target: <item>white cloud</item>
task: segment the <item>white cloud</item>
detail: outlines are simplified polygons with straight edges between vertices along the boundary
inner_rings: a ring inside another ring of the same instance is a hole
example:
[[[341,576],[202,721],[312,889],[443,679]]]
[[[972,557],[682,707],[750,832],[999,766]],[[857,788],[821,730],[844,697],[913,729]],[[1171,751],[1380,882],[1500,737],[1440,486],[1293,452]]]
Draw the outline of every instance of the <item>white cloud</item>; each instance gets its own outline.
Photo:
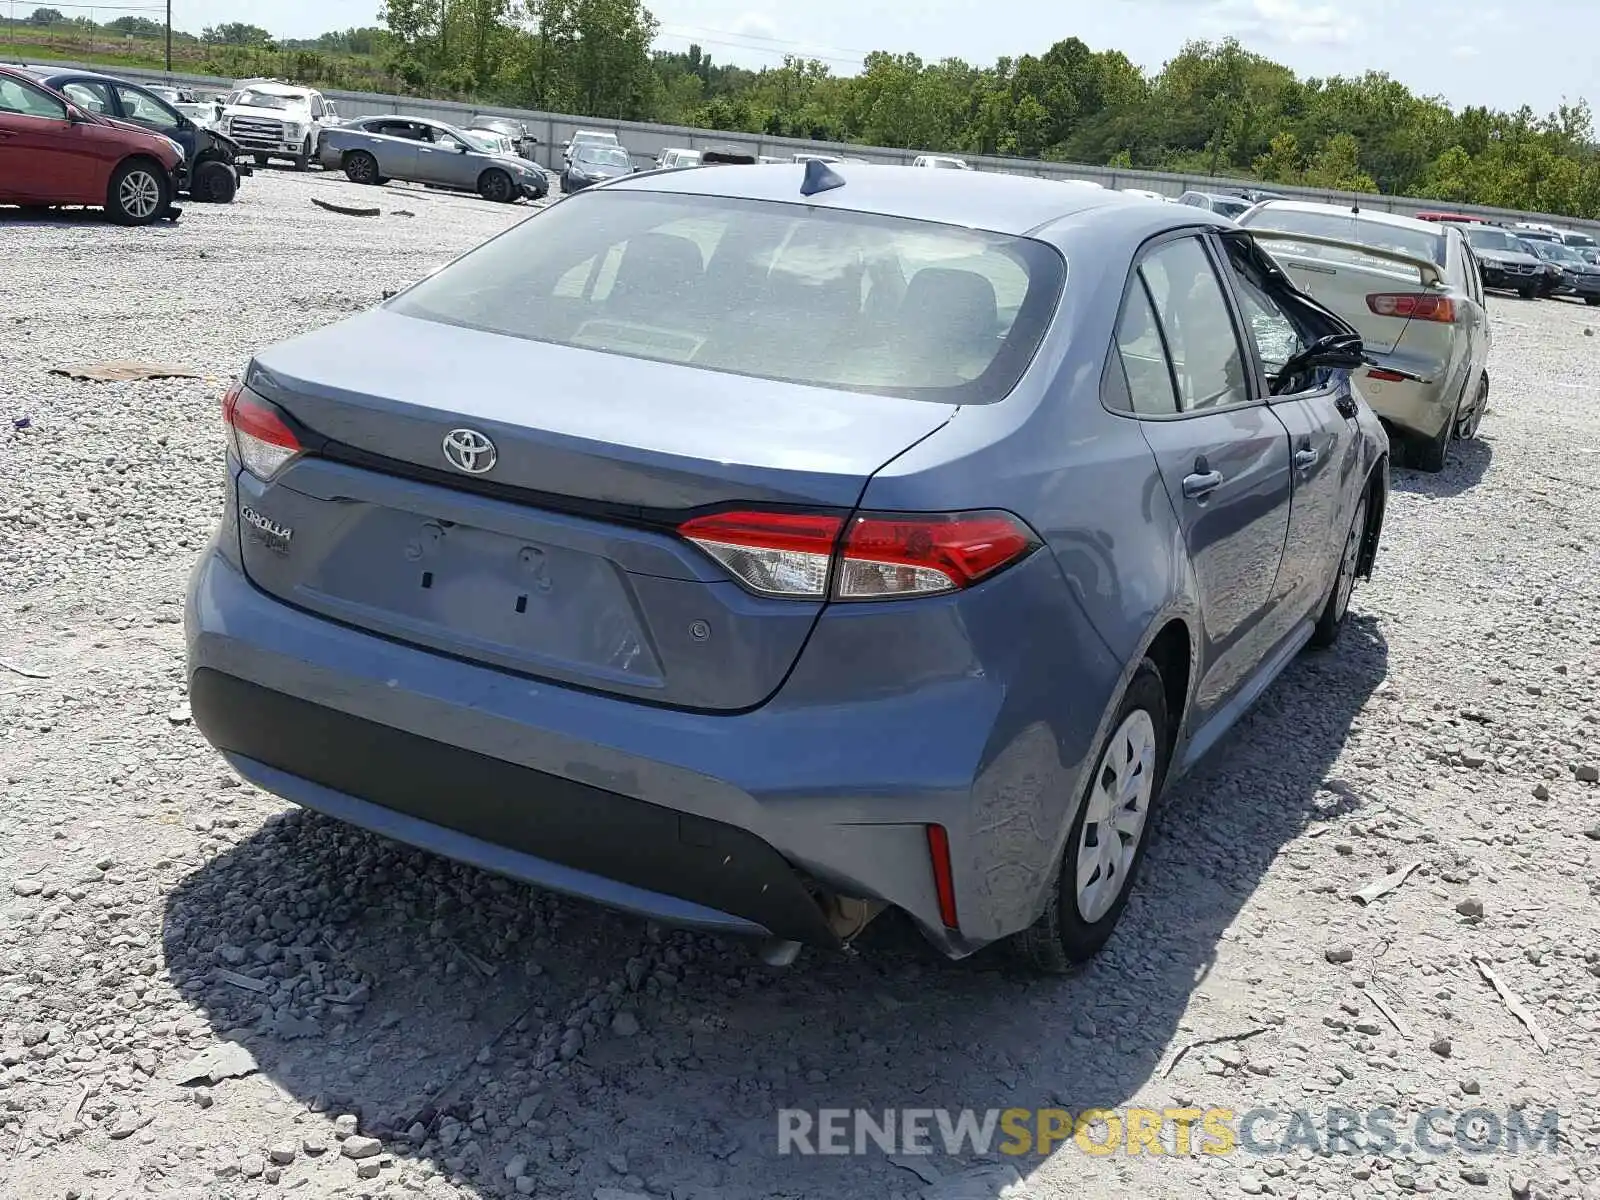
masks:
[[[1203,18],[1213,36],[1235,35],[1248,42],[1301,46],[1333,46],[1348,43],[1356,31],[1357,22],[1348,8],[1341,8],[1333,4],[1309,2],[1305,0],[1217,0]]]

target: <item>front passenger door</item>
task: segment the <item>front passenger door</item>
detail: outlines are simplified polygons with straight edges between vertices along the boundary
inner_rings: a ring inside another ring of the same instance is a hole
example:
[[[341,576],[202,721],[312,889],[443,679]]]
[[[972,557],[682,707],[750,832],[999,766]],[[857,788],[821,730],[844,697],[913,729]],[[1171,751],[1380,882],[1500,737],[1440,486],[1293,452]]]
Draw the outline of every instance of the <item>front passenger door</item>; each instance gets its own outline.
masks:
[[[1275,285],[1256,269],[1237,238],[1224,236],[1229,273],[1249,337],[1264,371],[1256,386],[1289,433],[1292,469],[1292,498],[1288,534],[1272,602],[1291,614],[1315,614],[1330,590],[1340,560],[1333,548],[1343,547],[1360,489],[1351,477],[1360,472],[1360,450],[1348,372],[1324,370],[1290,385],[1296,390],[1272,397],[1269,384],[1289,358],[1314,339],[1271,294]]]
[[[1163,350],[1176,410],[1170,417],[1148,416],[1140,422],[1184,535],[1197,586],[1202,632],[1193,729],[1217,714],[1292,626],[1273,605],[1274,586],[1288,528],[1291,497],[1289,438],[1285,427],[1253,391],[1230,306],[1205,237],[1195,232],[1160,241],[1140,259],[1118,338],[1130,376],[1150,378],[1148,352],[1122,342],[1133,330],[1127,321],[1142,310],[1153,317],[1153,332]]]

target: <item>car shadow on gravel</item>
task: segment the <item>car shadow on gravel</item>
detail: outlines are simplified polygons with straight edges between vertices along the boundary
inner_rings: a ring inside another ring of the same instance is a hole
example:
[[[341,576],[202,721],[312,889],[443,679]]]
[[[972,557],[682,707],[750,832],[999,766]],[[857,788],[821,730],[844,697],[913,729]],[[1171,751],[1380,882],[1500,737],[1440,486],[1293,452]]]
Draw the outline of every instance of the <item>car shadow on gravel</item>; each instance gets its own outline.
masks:
[[[759,966],[744,946],[656,927],[459,866],[293,809],[198,866],[168,897],[163,933],[166,970],[218,1036],[244,1044],[273,1083],[302,1107],[271,1106],[244,1083],[218,1084],[211,1107],[194,1109],[193,1128],[219,1145],[239,1144],[246,1121],[259,1153],[348,1112],[385,1143],[382,1155],[355,1162],[332,1149],[282,1168],[286,1185],[307,1174],[326,1187],[357,1184],[357,1172],[427,1190],[426,1173],[455,1177],[462,1196],[560,1195],[589,1200],[598,1186],[702,1200],[773,1196],[880,1197],[917,1194],[925,1183],[872,1148],[866,1156],[779,1156],[780,1108],[944,1109],[1071,1108],[1174,1102],[1183,1075],[1167,1080],[1158,1071],[1174,1044],[1255,1024],[1270,1001],[1247,976],[1260,965],[1237,941],[1236,917],[1285,846],[1331,815],[1365,802],[1358,789],[1328,775],[1359,711],[1387,672],[1387,648],[1374,619],[1353,615],[1337,651],[1302,656],[1217,751],[1169,795],[1133,903],[1103,956],[1066,979],[1030,979],[993,951],[956,965],[938,960],[902,920],[881,918],[848,954],[806,954],[788,971]],[[917,1164],[953,1188],[928,1187],[928,1196],[988,1197],[1045,1160],[943,1153]]]
[[[1493,459],[1493,444],[1480,437],[1464,442],[1452,442],[1444,470],[1435,474],[1397,466],[1391,473],[1391,487],[1394,491],[1440,499],[1455,497],[1477,486],[1486,474]]]

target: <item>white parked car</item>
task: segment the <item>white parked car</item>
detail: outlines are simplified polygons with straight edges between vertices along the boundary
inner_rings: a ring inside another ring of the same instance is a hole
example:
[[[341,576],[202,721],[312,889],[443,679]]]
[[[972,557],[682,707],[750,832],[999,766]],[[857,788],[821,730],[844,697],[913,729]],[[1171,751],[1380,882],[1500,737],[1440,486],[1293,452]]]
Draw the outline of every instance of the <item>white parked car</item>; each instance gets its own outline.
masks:
[[[972,169],[966,161],[960,157],[945,155],[919,155],[914,161],[912,165],[918,168],[926,168],[968,170]]]
[[[225,100],[218,127],[263,165],[273,158],[291,160],[297,170],[305,170],[316,158],[323,130],[339,125],[336,107],[317,90],[277,81],[249,80],[241,81]]]
[[[657,167],[673,169],[682,169],[701,165],[703,156],[701,150],[672,148],[664,151],[657,163]]]

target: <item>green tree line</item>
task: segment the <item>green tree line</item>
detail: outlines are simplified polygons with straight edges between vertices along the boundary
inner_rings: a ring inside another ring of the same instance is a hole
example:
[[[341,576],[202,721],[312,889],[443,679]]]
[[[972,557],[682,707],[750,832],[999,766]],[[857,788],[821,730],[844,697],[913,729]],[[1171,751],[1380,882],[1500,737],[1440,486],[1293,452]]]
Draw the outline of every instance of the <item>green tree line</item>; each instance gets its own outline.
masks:
[[[1563,104],[1550,114],[1451,106],[1441,98],[1419,95],[1386,74],[1309,79],[1230,40],[1189,43],[1157,72],[1145,73],[1119,50],[1094,51],[1074,36],[1044,51],[979,66],[953,58],[929,63],[910,53],[872,52],[855,75],[841,75],[817,60],[794,58],[758,71],[715,61],[697,45],[684,52],[652,51],[658,24],[641,0],[385,0],[377,27],[339,31],[312,40],[275,42],[253,25],[220,26],[184,47],[185,65],[223,75],[278,74],[330,87],[393,91],[606,118],[654,121],[719,130],[912,149],[1090,163],[1436,199],[1600,218],[1600,158],[1586,101]]]

